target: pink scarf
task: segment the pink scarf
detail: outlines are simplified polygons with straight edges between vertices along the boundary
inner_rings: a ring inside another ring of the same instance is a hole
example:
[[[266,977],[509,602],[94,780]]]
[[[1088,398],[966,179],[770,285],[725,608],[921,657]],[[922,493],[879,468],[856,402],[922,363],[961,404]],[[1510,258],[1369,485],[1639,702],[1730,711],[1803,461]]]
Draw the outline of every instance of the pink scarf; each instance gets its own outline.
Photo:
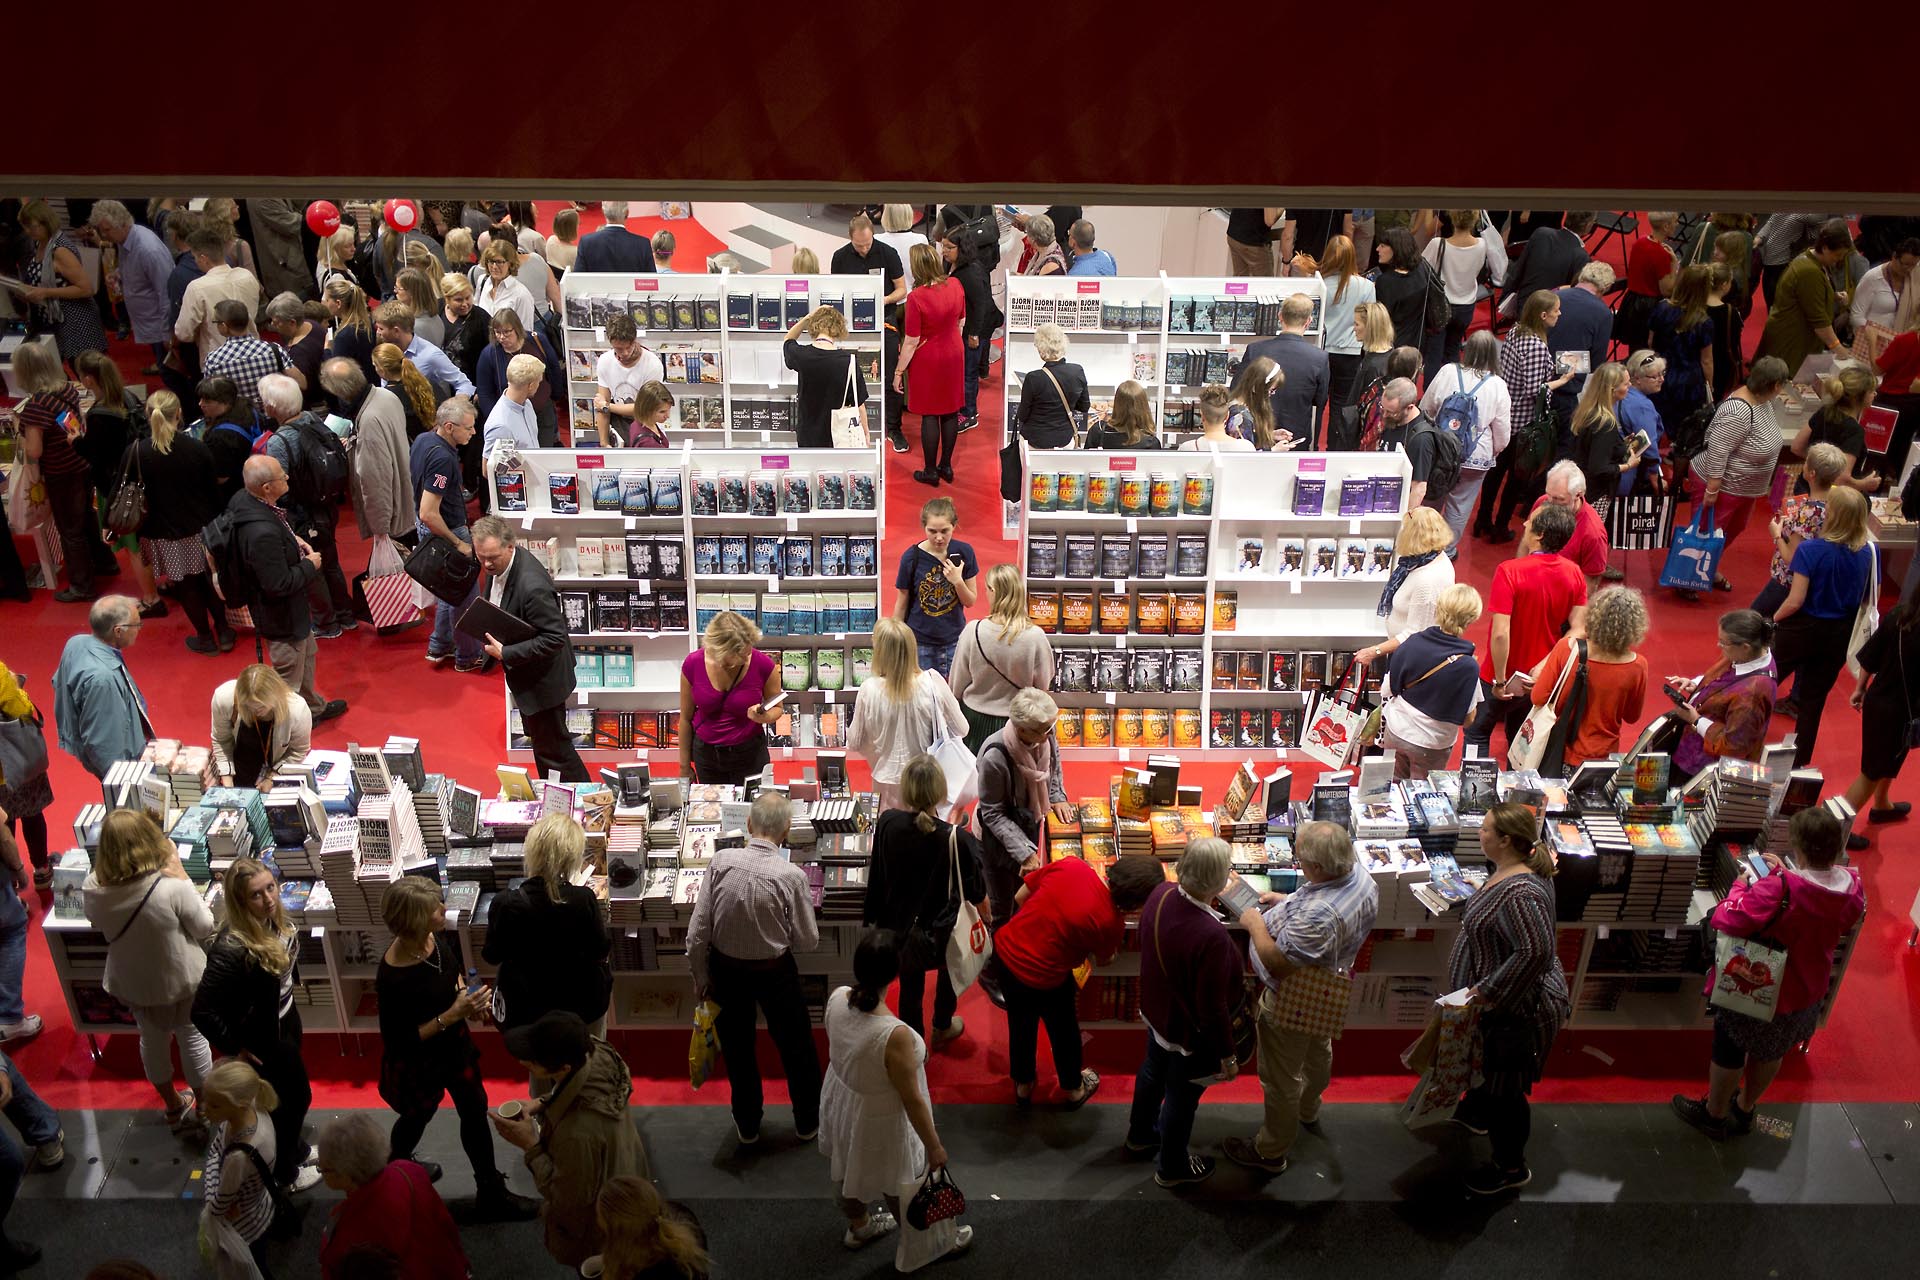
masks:
[[[1050,734],[1038,745],[1030,746],[1022,741],[1014,724],[1010,720],[998,734],[998,740],[1006,750],[1027,788],[1025,808],[1037,818],[1044,829],[1046,812],[1049,808],[1049,781],[1053,758],[1053,739]]]

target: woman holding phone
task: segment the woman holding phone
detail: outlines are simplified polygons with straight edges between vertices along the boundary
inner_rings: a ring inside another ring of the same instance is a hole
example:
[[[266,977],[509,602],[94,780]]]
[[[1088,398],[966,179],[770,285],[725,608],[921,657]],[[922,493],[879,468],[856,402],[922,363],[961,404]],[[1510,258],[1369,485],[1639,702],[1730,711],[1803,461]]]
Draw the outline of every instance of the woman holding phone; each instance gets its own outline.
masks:
[[[681,743],[680,756],[681,774],[703,783],[739,785],[765,768],[770,758],[763,726],[776,722],[780,712],[773,700],[782,696],[779,666],[772,657],[755,647],[760,636],[757,626],[737,612],[725,611],[715,616],[705,629],[701,649],[688,655],[682,665],[680,688]]]

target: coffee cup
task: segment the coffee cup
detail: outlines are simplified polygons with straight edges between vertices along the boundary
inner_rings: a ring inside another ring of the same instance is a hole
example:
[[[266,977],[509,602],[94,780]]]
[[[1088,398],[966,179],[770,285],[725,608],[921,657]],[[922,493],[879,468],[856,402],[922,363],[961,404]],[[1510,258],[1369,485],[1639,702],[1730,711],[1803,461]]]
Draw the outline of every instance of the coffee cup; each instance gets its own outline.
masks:
[[[524,1104],[517,1100],[509,1100],[500,1104],[496,1110],[496,1114],[503,1120],[514,1120],[520,1118],[524,1111]]]
[[[595,1255],[590,1257],[582,1263],[579,1269],[579,1273],[582,1277],[593,1278],[602,1277],[604,1270],[604,1263],[601,1255]]]

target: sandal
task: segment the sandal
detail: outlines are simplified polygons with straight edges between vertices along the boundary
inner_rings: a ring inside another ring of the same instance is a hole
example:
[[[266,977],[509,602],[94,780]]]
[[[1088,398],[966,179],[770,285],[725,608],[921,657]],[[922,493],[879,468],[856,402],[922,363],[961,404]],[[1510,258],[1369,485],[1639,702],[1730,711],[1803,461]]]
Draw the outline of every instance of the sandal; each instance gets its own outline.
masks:
[[[1079,1098],[1075,1099],[1070,1096],[1064,1099],[1062,1105],[1063,1110],[1072,1111],[1081,1108],[1094,1097],[1100,1087],[1101,1079],[1098,1074],[1090,1070],[1083,1070],[1081,1077],[1081,1088],[1083,1092]]]
[[[1734,590],[1733,585],[1728,579],[1723,576],[1716,576],[1713,583],[1713,588],[1718,591],[1731,593]]]

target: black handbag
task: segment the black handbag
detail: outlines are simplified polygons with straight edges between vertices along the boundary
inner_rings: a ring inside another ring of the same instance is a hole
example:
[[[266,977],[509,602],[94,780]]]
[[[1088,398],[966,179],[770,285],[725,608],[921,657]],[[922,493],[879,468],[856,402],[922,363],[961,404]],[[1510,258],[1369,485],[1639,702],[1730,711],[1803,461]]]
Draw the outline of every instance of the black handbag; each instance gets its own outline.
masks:
[[[118,538],[138,533],[148,511],[136,442],[129,447],[123,460],[119,480],[110,497],[105,522],[109,531]]]
[[[1025,486],[1024,470],[1020,454],[1021,441],[1017,431],[1009,431],[1007,440],[1000,451],[1000,494],[1005,501],[1018,502],[1022,500]]]
[[[405,573],[439,599],[453,605],[464,603],[482,571],[480,563],[471,556],[462,554],[453,542],[436,535],[419,546],[406,560],[404,566]]]

